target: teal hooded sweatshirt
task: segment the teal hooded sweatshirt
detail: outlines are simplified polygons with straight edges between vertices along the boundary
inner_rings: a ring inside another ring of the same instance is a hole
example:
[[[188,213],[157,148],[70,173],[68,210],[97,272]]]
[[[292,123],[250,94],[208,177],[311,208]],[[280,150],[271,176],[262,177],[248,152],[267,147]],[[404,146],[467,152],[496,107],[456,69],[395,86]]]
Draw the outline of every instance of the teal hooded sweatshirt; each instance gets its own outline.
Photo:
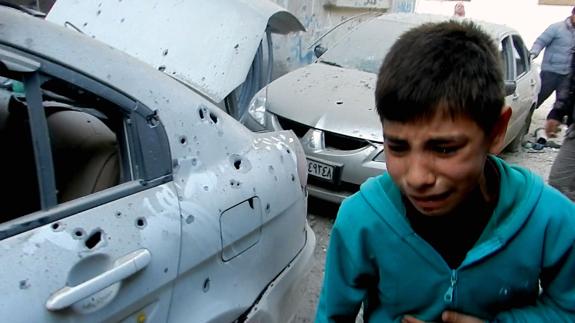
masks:
[[[453,310],[487,320],[501,322],[575,322],[575,204],[546,184],[537,176],[527,170],[509,165],[495,157],[491,157],[500,173],[500,195],[492,216],[480,237],[458,268],[452,269],[433,248],[413,231],[406,217],[400,191],[387,173],[366,181],[357,193],[345,200],[342,204],[332,231],[327,256],[324,280],[315,322],[353,321],[363,302],[365,322],[400,322],[403,316],[409,314],[425,321],[440,322],[443,310]]]

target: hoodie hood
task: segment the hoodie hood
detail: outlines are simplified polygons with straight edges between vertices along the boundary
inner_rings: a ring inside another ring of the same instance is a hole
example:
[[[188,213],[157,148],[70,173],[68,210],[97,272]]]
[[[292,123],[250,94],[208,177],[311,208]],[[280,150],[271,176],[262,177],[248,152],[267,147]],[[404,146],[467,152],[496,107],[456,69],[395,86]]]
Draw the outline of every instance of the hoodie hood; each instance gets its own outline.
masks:
[[[318,63],[314,63],[287,74],[268,85],[267,92],[267,108],[269,112],[314,128],[351,137],[361,138],[376,142],[383,142],[383,136],[381,123],[375,107],[374,93],[376,78],[375,74]]]
[[[500,173],[500,195],[493,214],[477,243],[469,252],[461,266],[466,266],[496,251],[507,243],[521,228],[531,215],[541,196],[544,185],[541,179],[526,169],[509,165],[497,157],[490,156]],[[402,201],[400,189],[392,180],[388,172],[383,175],[370,179],[361,186],[360,193],[367,202],[383,220],[400,236],[408,240],[412,240],[414,233],[405,216],[405,208]],[[379,205],[393,205],[393,209],[380,210]]]

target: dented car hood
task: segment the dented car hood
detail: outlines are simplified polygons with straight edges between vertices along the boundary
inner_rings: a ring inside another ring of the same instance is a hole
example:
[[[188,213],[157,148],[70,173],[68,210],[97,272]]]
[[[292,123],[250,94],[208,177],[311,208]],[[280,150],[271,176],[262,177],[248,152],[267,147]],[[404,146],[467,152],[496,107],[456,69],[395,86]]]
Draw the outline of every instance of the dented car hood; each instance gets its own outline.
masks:
[[[278,5],[267,0],[198,0],[192,1],[170,0],[134,0],[112,1],[90,0],[57,0],[46,19],[77,30],[136,57],[199,91],[217,103],[221,102],[230,92],[243,83],[249,70],[259,45],[265,35],[267,27],[273,33],[285,34],[294,31],[303,31],[304,27],[296,17]]]
[[[376,75],[361,71],[331,66],[321,63],[315,63],[287,74],[271,83],[267,88],[267,96],[266,109],[270,112],[280,116],[317,129],[340,134],[352,137],[361,138],[376,142],[383,142],[382,128],[375,107],[374,95]]]

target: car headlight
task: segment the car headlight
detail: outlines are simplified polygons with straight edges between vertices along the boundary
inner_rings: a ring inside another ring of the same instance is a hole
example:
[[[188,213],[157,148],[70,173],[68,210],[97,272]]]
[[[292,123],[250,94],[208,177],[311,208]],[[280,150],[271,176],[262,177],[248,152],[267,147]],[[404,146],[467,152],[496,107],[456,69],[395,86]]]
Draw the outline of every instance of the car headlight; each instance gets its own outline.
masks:
[[[382,150],[374,157],[373,161],[380,162],[386,163],[384,162],[386,162],[385,158],[385,154],[384,150]]]
[[[266,101],[266,97],[264,96],[256,95],[250,102],[248,108],[248,112],[251,117],[261,125],[265,127],[265,123]]]

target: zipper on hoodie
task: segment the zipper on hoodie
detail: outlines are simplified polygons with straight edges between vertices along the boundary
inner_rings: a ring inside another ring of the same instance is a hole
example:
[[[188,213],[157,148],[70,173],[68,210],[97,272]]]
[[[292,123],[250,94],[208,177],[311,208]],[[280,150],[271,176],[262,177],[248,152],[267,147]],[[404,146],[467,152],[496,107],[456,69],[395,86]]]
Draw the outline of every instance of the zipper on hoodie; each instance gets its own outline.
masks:
[[[444,300],[446,303],[450,303],[450,304],[454,302],[454,292],[455,286],[457,282],[457,271],[455,270],[451,270],[450,286],[444,295]]]

